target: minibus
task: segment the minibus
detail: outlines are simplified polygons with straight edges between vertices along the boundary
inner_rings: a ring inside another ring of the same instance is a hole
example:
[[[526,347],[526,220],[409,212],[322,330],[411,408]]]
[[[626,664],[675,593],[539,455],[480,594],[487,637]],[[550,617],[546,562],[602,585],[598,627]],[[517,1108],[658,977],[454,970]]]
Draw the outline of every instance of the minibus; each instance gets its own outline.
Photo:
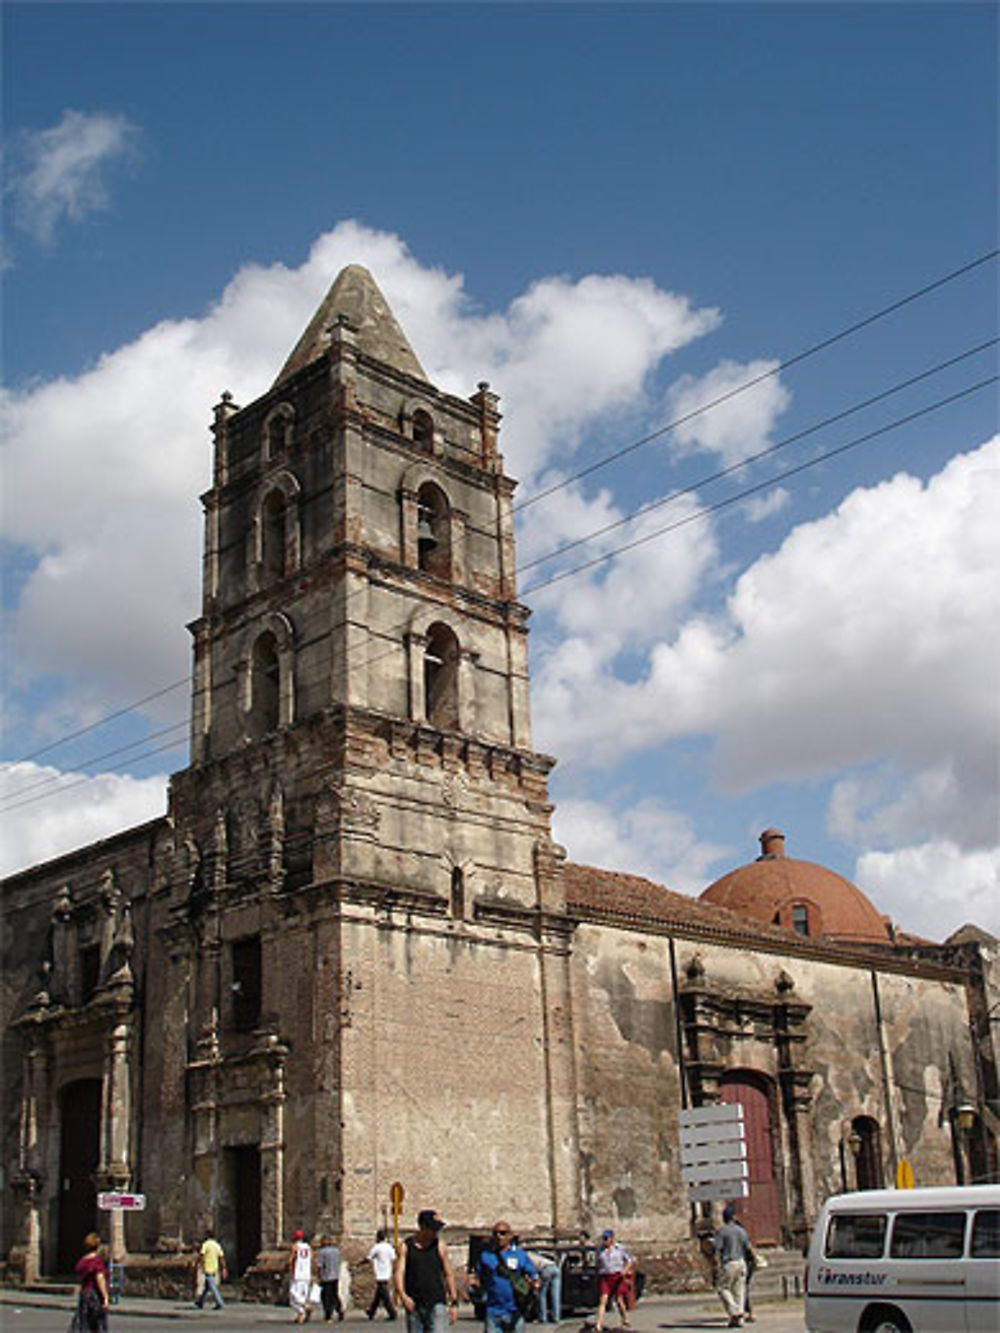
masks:
[[[809,1333],[996,1333],[1000,1327],[1000,1185],[964,1186],[854,1192],[832,1197],[824,1204],[810,1241],[806,1277],[806,1322]]]

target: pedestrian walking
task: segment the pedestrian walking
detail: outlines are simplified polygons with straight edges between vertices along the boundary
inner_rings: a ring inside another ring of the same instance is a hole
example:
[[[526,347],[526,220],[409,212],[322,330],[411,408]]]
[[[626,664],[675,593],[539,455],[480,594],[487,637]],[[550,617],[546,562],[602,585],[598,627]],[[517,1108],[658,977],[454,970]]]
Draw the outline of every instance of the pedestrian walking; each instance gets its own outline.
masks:
[[[538,1288],[539,1280],[535,1268],[526,1252],[518,1246],[507,1221],[499,1221],[493,1225],[490,1245],[483,1249],[470,1276],[470,1286],[481,1291],[485,1300],[484,1333],[524,1333],[527,1308]]]
[[[539,1283],[537,1294],[537,1322],[558,1324],[561,1320],[561,1257],[553,1250],[539,1249],[528,1243],[526,1251],[538,1275]]]
[[[206,1297],[211,1294],[215,1310],[225,1308],[220,1289],[220,1281],[226,1281],[226,1269],[223,1249],[210,1230],[200,1248],[199,1264],[205,1281],[195,1301],[195,1305],[200,1309],[204,1307]]]
[[[609,1300],[613,1299],[619,1312],[621,1328],[630,1330],[631,1326],[628,1316],[628,1304],[631,1276],[635,1268],[635,1260],[624,1246],[615,1240],[615,1231],[606,1228],[602,1234],[602,1241],[596,1252],[595,1263],[598,1282],[598,1304],[595,1322],[597,1333],[603,1330],[605,1313]]]
[[[380,1306],[384,1306],[389,1320],[396,1320],[396,1309],[392,1301],[391,1288],[393,1269],[397,1256],[395,1248],[386,1238],[385,1229],[379,1229],[376,1233],[376,1240],[369,1252],[367,1258],[372,1265],[376,1284],[372,1300],[367,1310],[367,1319],[372,1320]]]
[[[723,1210],[723,1224],[713,1237],[713,1251],[717,1267],[716,1278],[717,1292],[727,1314],[729,1327],[743,1327],[745,1314],[748,1262],[751,1246],[749,1235],[742,1225],[737,1221],[735,1208],[728,1204]]]
[[[325,1322],[330,1322],[335,1311],[340,1321],[344,1319],[344,1310],[339,1291],[341,1264],[340,1249],[329,1235],[323,1235],[320,1239],[320,1244],[316,1254],[316,1269],[320,1290],[320,1296]]]
[[[763,1254],[758,1251],[751,1241],[748,1248],[746,1261],[747,1267],[745,1299],[745,1323],[755,1323],[755,1317],[752,1310],[751,1293],[751,1285],[753,1277],[756,1271],[767,1267],[767,1261]]]
[[[312,1286],[314,1279],[313,1251],[302,1230],[295,1230],[289,1257],[290,1284],[289,1289],[289,1302],[295,1313],[295,1322],[300,1325],[310,1318],[312,1310]]]
[[[406,1238],[396,1261],[395,1286],[397,1296],[406,1311],[407,1333],[445,1333],[449,1322],[454,1323],[457,1317],[457,1295],[454,1277],[440,1233],[445,1224],[435,1209],[423,1209],[417,1216],[418,1229],[415,1235]]]
[[[77,1306],[70,1327],[71,1333],[107,1333],[109,1296],[108,1270],[100,1251],[101,1241],[97,1233],[91,1232],[84,1237],[84,1253],[76,1263],[74,1271],[80,1283],[80,1289]]]

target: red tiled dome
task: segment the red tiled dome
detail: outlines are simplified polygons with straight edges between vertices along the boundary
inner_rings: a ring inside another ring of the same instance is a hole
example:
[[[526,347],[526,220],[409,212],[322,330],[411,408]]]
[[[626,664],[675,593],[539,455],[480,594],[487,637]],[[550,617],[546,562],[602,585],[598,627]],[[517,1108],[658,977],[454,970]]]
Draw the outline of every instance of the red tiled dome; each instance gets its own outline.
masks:
[[[786,857],[784,853],[784,836],[778,830],[768,829],[761,836],[762,854],[760,858],[721,877],[702,892],[701,898],[716,905],[767,923],[780,923],[811,937],[820,936],[847,941],[891,942],[891,938],[886,921],[857,886],[838,874],[819,865]]]

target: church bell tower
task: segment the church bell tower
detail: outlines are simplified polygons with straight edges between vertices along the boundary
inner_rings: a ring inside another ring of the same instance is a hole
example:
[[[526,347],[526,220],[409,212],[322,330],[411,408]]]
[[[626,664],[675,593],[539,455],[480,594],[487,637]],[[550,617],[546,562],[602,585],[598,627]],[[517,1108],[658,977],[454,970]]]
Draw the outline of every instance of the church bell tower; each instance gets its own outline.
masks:
[[[468,400],[442,392],[430,382],[370,273],[355,265],[341,271],[268,393],[242,409],[226,394],[214,412],[214,484],[204,496],[203,612],[195,623],[190,767],[172,780],[171,816],[200,871],[192,876],[191,915],[200,934],[198,1005],[203,1026],[216,1029],[214,1098],[226,1081],[227,1029],[256,1029],[281,1056],[281,1097],[295,1107],[296,1136],[270,1112],[260,1115],[262,1234],[265,1245],[286,1233],[289,1212],[344,1233],[369,1234],[393,1179],[423,1187],[440,1209],[467,1197],[467,1175],[478,1170],[481,1124],[498,1114],[497,1071],[516,1032],[512,1061],[536,1064],[535,1077],[503,1082],[513,1175],[497,1205],[523,1191],[537,1218],[539,1175],[548,1180],[546,1213],[555,1221],[570,1214],[575,1166],[569,1104],[570,1071],[550,1068],[549,1009],[569,980],[548,975],[565,948],[560,850],[551,841],[547,777],[553,761],[531,749],[526,610],[516,599],[512,493],[498,448],[498,399],[484,382]],[[436,1169],[420,1149],[432,1105],[435,1122],[452,1116],[449,1152]],[[483,1044],[483,1009],[510,1012],[509,985],[517,987],[514,1030],[490,1016]],[[261,1075],[256,1096],[274,1107],[276,1080]]]

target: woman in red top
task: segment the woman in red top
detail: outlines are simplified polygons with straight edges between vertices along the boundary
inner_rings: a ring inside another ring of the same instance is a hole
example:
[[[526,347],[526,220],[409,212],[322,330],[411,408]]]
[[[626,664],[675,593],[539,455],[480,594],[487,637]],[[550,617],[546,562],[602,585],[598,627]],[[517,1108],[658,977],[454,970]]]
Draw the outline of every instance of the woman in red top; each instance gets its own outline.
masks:
[[[78,1307],[72,1326],[81,1333],[107,1333],[107,1321],[109,1297],[108,1271],[100,1252],[100,1237],[92,1231],[84,1239],[85,1252],[75,1266],[75,1272],[81,1283]]]

